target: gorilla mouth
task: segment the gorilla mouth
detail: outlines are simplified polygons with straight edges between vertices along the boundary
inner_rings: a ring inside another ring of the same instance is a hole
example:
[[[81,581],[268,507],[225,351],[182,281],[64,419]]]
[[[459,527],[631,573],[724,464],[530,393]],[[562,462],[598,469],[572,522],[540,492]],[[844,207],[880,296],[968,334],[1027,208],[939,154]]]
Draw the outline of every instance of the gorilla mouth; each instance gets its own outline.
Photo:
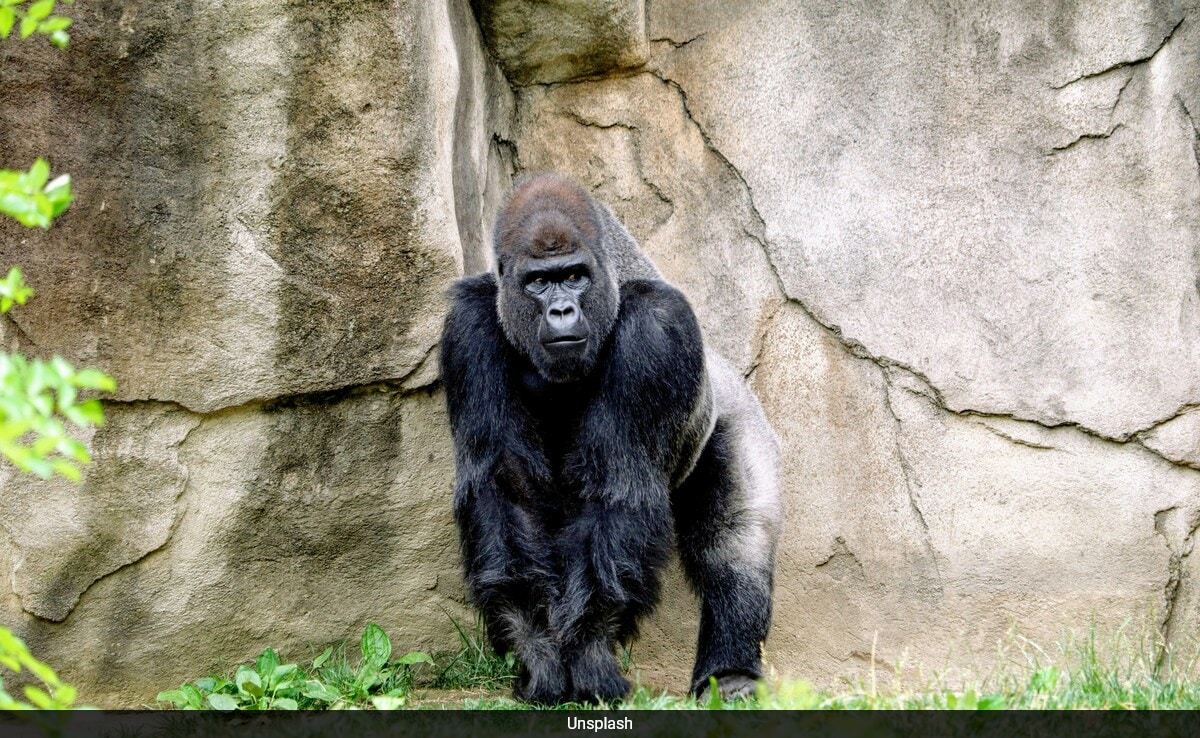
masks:
[[[567,348],[580,346],[588,342],[586,337],[581,338],[569,336],[563,336],[554,338],[549,340],[543,341],[543,345],[547,347],[558,347]]]

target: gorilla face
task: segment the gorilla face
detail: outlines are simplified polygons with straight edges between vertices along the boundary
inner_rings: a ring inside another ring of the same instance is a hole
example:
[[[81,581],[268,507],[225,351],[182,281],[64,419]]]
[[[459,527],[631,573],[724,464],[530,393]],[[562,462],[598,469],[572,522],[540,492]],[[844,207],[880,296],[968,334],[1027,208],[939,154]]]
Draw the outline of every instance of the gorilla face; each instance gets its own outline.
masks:
[[[510,342],[526,357],[546,380],[557,383],[577,381],[590,374],[617,317],[618,295],[616,283],[597,258],[596,249],[585,243],[583,230],[574,226],[567,214],[557,211],[541,212],[520,235],[521,246],[501,256],[499,263],[500,286],[498,300],[498,310],[503,328]]]

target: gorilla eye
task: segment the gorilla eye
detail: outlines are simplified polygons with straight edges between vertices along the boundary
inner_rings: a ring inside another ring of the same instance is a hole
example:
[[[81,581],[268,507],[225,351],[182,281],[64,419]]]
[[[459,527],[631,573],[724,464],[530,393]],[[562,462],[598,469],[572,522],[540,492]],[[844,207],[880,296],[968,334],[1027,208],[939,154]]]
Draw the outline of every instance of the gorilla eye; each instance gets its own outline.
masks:
[[[539,295],[543,293],[549,288],[550,284],[549,280],[543,276],[538,276],[530,279],[525,283],[524,289],[528,292],[535,295]]]

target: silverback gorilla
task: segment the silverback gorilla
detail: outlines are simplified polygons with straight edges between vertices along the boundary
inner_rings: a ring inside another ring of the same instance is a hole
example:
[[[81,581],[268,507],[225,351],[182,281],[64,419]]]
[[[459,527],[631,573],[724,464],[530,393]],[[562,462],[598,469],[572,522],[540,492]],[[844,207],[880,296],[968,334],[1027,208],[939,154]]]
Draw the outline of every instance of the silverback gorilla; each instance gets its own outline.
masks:
[[[747,694],[760,674],[761,644],[769,629],[774,558],[780,518],[777,443],[758,403],[729,363],[704,347],[698,323],[684,295],[665,281],[610,210],[567,178],[546,174],[522,179],[507,198],[493,232],[496,270],[456,282],[441,344],[441,365],[456,454],[454,504],[470,597],[483,613],[490,641],[498,653],[515,652],[522,666],[514,696],[532,702],[615,700],[630,690],[615,659],[614,646],[635,636],[639,619],[654,609],[674,537],[682,565],[701,602],[701,623],[691,691],[703,694],[714,676],[723,697]]]

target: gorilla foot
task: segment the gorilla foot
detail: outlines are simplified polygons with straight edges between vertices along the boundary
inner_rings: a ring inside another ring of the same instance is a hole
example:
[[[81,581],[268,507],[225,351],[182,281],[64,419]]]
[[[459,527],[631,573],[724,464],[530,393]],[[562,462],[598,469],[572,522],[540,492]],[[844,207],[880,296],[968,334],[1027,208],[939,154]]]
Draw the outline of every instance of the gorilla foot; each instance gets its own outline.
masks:
[[[570,663],[570,672],[572,684],[572,700],[589,703],[610,702],[621,699],[629,693],[631,686],[629,681],[622,676],[614,656],[606,644],[596,643],[589,646]]]
[[[601,702],[610,703],[624,698],[629,692],[631,688],[630,682],[618,673],[609,674],[581,674],[575,678],[572,695],[574,701],[586,703],[596,703]]]
[[[724,701],[747,698],[755,694],[757,683],[754,678],[741,674],[730,674],[717,679],[717,688],[720,698]],[[697,700],[703,704],[710,699],[711,684],[698,691]]]
[[[529,703],[552,705],[564,701],[568,695],[568,685],[566,672],[560,664],[552,662],[543,662],[528,666],[523,666],[517,682],[512,693],[518,701]]]

